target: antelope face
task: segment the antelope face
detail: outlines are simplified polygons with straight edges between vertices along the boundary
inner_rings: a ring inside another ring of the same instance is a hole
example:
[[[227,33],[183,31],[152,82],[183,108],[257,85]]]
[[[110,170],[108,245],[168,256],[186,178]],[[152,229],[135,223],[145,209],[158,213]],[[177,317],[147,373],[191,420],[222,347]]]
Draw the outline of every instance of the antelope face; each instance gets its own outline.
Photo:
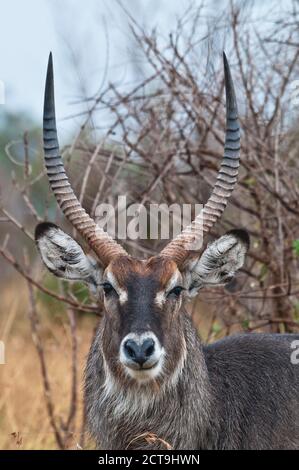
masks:
[[[184,347],[183,340],[180,334],[180,321],[178,314],[182,301],[183,285],[183,278],[174,261],[158,257],[154,257],[147,261],[141,261],[126,257],[120,257],[113,261],[104,272],[102,285],[104,293],[104,301],[106,313],[103,336],[103,354],[112,371],[117,374],[119,366],[128,377],[141,381],[151,380],[163,375],[168,376],[173,374],[183,352]]]

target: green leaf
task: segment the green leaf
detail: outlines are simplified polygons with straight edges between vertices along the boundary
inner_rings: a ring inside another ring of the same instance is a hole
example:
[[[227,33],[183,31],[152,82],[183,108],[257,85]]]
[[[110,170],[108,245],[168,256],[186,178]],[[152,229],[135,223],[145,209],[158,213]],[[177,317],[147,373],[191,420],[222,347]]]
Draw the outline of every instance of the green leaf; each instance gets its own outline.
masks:
[[[299,256],[299,239],[295,239],[297,240],[294,240],[292,244],[293,250],[295,255]]]
[[[267,275],[268,271],[268,266],[265,264],[264,263],[261,267],[259,278],[262,281],[264,281]]]
[[[82,283],[78,282],[75,282],[70,285],[71,292],[75,296],[79,303],[86,302],[87,299],[89,299],[89,291],[87,286]]]
[[[256,184],[256,179],[254,177],[250,177],[243,180],[243,182],[244,184],[248,186],[248,187],[253,186]]]
[[[297,322],[299,322],[299,301],[296,301],[293,307],[294,311],[294,320]]]
[[[216,334],[220,332],[222,328],[221,327],[218,323],[214,323],[212,327],[212,329],[213,333],[217,333]]]
[[[246,320],[243,320],[242,325],[243,329],[247,330],[249,327],[249,323],[250,323],[248,319],[244,319]]]

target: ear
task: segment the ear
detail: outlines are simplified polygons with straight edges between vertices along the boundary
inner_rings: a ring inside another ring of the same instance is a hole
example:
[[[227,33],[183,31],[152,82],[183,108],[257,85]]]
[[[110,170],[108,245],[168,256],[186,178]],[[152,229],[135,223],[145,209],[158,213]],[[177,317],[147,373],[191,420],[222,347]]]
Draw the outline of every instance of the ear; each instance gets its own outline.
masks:
[[[94,294],[101,281],[102,274],[102,270],[94,259],[86,255],[79,244],[54,224],[50,223],[42,223],[36,226],[35,235],[36,243],[42,259],[47,268],[56,276],[72,281],[78,280],[87,283]]]
[[[192,261],[186,268],[184,274],[187,291],[190,297],[196,295],[198,291],[205,286],[212,285],[223,284],[229,282],[243,265],[245,260],[245,257],[249,247],[249,234],[244,230],[232,230],[209,245],[199,258]]]

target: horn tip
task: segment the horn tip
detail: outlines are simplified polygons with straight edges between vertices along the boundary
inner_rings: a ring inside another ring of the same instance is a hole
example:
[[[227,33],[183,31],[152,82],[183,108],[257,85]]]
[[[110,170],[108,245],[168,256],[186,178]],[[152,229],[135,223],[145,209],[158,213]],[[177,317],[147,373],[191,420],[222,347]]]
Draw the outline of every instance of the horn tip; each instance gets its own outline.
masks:
[[[225,51],[223,51],[223,61],[225,76],[225,78],[227,82],[231,82],[231,77],[229,64],[227,58]]]
[[[53,74],[53,60],[52,51],[50,51],[48,59],[48,64],[47,68],[48,74]]]
[[[48,114],[53,107],[54,105],[54,80],[53,65],[52,52],[50,52],[48,60],[45,88],[44,101],[44,116]]]
[[[227,58],[225,51],[223,51],[223,62],[224,68],[225,84],[227,100],[227,105],[229,109],[231,108],[235,110],[237,110],[237,106],[235,92],[229,64]]]
[[[227,75],[228,75],[230,70],[229,65],[225,51],[224,50],[222,54],[223,56],[223,63],[226,76]]]

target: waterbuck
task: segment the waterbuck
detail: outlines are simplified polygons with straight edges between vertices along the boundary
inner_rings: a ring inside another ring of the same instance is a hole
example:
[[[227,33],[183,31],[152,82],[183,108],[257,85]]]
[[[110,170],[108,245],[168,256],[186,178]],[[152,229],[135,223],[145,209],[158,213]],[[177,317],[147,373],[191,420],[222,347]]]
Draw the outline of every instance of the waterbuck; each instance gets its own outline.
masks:
[[[243,265],[250,240],[245,230],[230,231],[201,250],[192,249],[202,236],[207,234],[221,216],[237,181],[240,153],[240,133],[235,94],[229,66],[224,54],[227,123],[224,153],[216,183],[209,199],[196,219],[163,249],[159,255],[143,260],[134,259],[88,215],[77,199],[67,177],[59,150],[56,127],[52,59],[50,55],[46,80],[43,127],[45,162],[50,185],[65,216],[88,243],[95,256],[86,255],[79,244],[55,225],[50,223],[39,224],[36,229],[36,242],[43,261],[52,273],[65,279],[85,281],[97,297],[104,296],[105,314],[97,330],[90,351],[85,372],[85,407],[88,426],[99,448],[110,449],[142,448],[147,449],[163,448],[167,443],[174,449],[250,449],[299,448],[299,366],[291,361],[292,341],[299,338],[295,335],[255,334],[235,335],[208,345],[203,345],[188,315],[183,308],[184,301],[206,286],[227,283]]]

